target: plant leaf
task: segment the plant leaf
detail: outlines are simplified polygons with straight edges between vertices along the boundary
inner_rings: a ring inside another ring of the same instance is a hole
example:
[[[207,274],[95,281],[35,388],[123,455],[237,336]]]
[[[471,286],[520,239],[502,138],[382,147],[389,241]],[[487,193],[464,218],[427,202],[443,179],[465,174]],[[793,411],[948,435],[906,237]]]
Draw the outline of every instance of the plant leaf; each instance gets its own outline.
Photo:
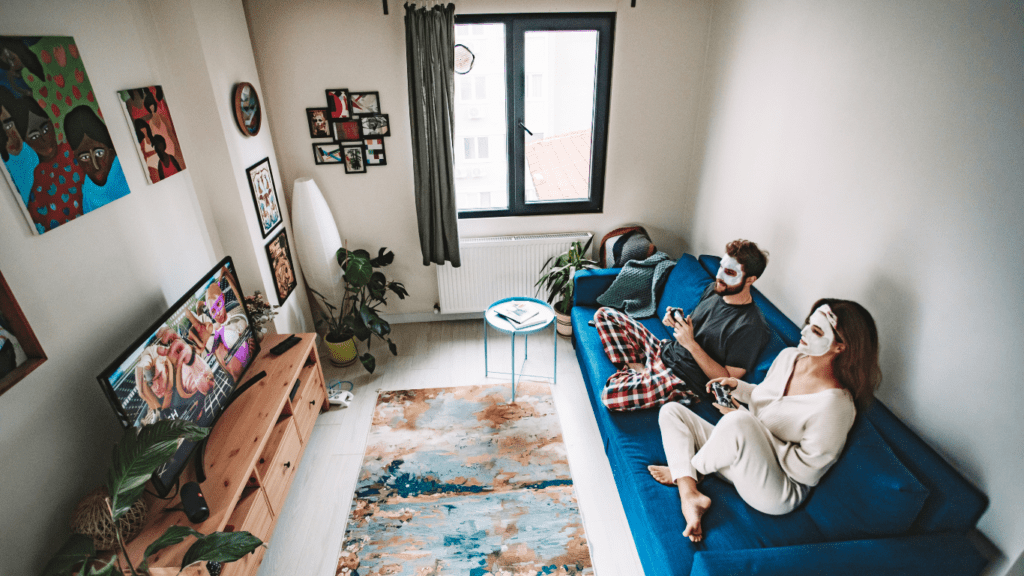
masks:
[[[379,252],[377,257],[370,261],[373,267],[381,267],[389,265],[394,262],[394,252],[387,251],[386,247],[382,247]]]
[[[407,290],[402,283],[398,282],[389,282],[387,288],[397,295],[400,299],[404,299],[408,294]]]
[[[375,368],[375,357],[367,352],[360,356],[360,361],[365,369],[372,374]]]
[[[92,538],[79,534],[72,534],[47,564],[42,572],[43,576],[63,576],[72,574],[78,566],[94,557],[96,552]]]
[[[117,557],[115,553],[106,564],[98,567],[95,567],[90,565],[85,572],[85,576],[108,576],[121,575],[117,565]]]
[[[148,560],[151,555],[169,546],[177,544],[185,540],[186,537],[191,536],[198,538],[204,537],[201,533],[189,527],[176,525],[169,526],[164,534],[148,546],[145,550],[142,563],[139,566],[139,570],[145,572],[148,568]]]
[[[115,521],[128,511],[134,503],[141,495],[145,484],[156,469],[170,458],[177,450],[182,438],[195,442],[207,437],[209,429],[183,420],[167,419],[145,426],[136,434],[134,429],[126,430],[121,441],[115,446],[107,485],[111,500],[112,516]]]
[[[397,347],[394,342],[389,339],[387,339],[389,349],[392,354],[392,355],[397,356]]]
[[[343,268],[345,267],[345,261],[348,257],[349,251],[343,247],[336,252],[336,258],[339,265]]]
[[[368,254],[362,250],[351,253],[348,261],[345,267],[345,278],[348,283],[357,288],[362,288],[367,284],[373,272],[372,267],[368,258]],[[361,257],[360,253],[366,254],[367,257]]]
[[[226,562],[233,562],[252,552],[264,543],[260,539],[248,532],[218,532],[205,536],[199,537],[186,552],[181,565],[182,570],[193,563],[201,561]]]

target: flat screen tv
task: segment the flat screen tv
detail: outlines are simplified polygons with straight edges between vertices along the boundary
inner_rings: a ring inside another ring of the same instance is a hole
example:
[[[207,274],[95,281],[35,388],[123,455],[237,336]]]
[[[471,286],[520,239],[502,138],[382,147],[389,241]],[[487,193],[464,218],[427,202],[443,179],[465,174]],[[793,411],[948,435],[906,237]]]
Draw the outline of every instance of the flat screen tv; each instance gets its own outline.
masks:
[[[210,426],[227,406],[244,373],[260,351],[252,327],[252,322],[243,304],[243,296],[231,258],[226,257],[204,276],[151,326],[97,378],[125,428],[137,428],[164,419],[184,419],[202,426]],[[154,473],[152,483],[161,497],[167,496],[197,444],[185,440],[175,454]]]

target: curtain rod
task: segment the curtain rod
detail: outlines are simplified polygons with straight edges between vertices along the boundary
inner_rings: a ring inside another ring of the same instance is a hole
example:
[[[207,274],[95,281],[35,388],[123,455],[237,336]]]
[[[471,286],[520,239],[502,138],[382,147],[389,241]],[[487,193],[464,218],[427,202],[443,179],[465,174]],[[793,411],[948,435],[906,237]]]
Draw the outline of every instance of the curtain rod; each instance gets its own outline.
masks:
[[[383,14],[385,15],[389,15],[388,4],[388,0],[382,0],[383,4]],[[634,8],[636,7],[636,0],[631,0],[631,7]]]

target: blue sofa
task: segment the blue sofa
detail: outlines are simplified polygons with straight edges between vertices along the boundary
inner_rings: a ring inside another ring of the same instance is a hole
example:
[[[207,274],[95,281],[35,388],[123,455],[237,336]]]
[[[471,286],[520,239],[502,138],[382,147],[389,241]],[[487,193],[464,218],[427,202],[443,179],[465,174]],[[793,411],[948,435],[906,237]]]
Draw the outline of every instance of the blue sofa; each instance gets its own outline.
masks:
[[[574,345],[614,477],[645,573],[649,576],[772,575],[976,575],[985,567],[985,560],[966,539],[988,504],[985,497],[877,400],[857,418],[843,453],[803,505],[789,514],[771,517],[747,506],[731,485],[711,475],[700,486],[714,503],[703,519],[705,541],[695,544],[682,536],[684,525],[677,489],[654,482],[646,466],[666,463],[655,409],[623,413],[609,412],[599,398],[605,381],[616,370],[604,354],[596,328],[587,325],[598,309],[597,298],[616,277],[619,269],[599,269],[576,274],[572,317]],[[719,265],[716,257],[683,254],[659,291],[657,315],[641,322],[661,339],[672,337],[660,321],[670,304],[691,313]],[[752,296],[771,328],[772,338],[747,381],[759,384],[777,353],[799,341],[799,329],[755,288]],[[706,401],[691,407],[709,422],[717,422],[721,414]]]

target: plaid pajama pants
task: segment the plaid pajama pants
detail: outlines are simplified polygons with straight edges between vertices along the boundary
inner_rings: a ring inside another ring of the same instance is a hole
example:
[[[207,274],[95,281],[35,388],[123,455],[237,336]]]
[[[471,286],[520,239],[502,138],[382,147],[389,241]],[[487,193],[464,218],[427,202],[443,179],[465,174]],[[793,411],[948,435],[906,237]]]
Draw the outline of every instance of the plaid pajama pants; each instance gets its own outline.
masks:
[[[627,411],[651,408],[673,401],[689,404],[693,399],[693,393],[687,389],[684,381],[673,374],[661,359],[662,342],[641,324],[622,312],[608,307],[602,307],[596,313],[595,322],[605,353],[613,364],[623,367],[609,378],[602,392],[602,402],[611,411]],[[645,368],[639,372],[624,365],[629,363],[641,363]]]

